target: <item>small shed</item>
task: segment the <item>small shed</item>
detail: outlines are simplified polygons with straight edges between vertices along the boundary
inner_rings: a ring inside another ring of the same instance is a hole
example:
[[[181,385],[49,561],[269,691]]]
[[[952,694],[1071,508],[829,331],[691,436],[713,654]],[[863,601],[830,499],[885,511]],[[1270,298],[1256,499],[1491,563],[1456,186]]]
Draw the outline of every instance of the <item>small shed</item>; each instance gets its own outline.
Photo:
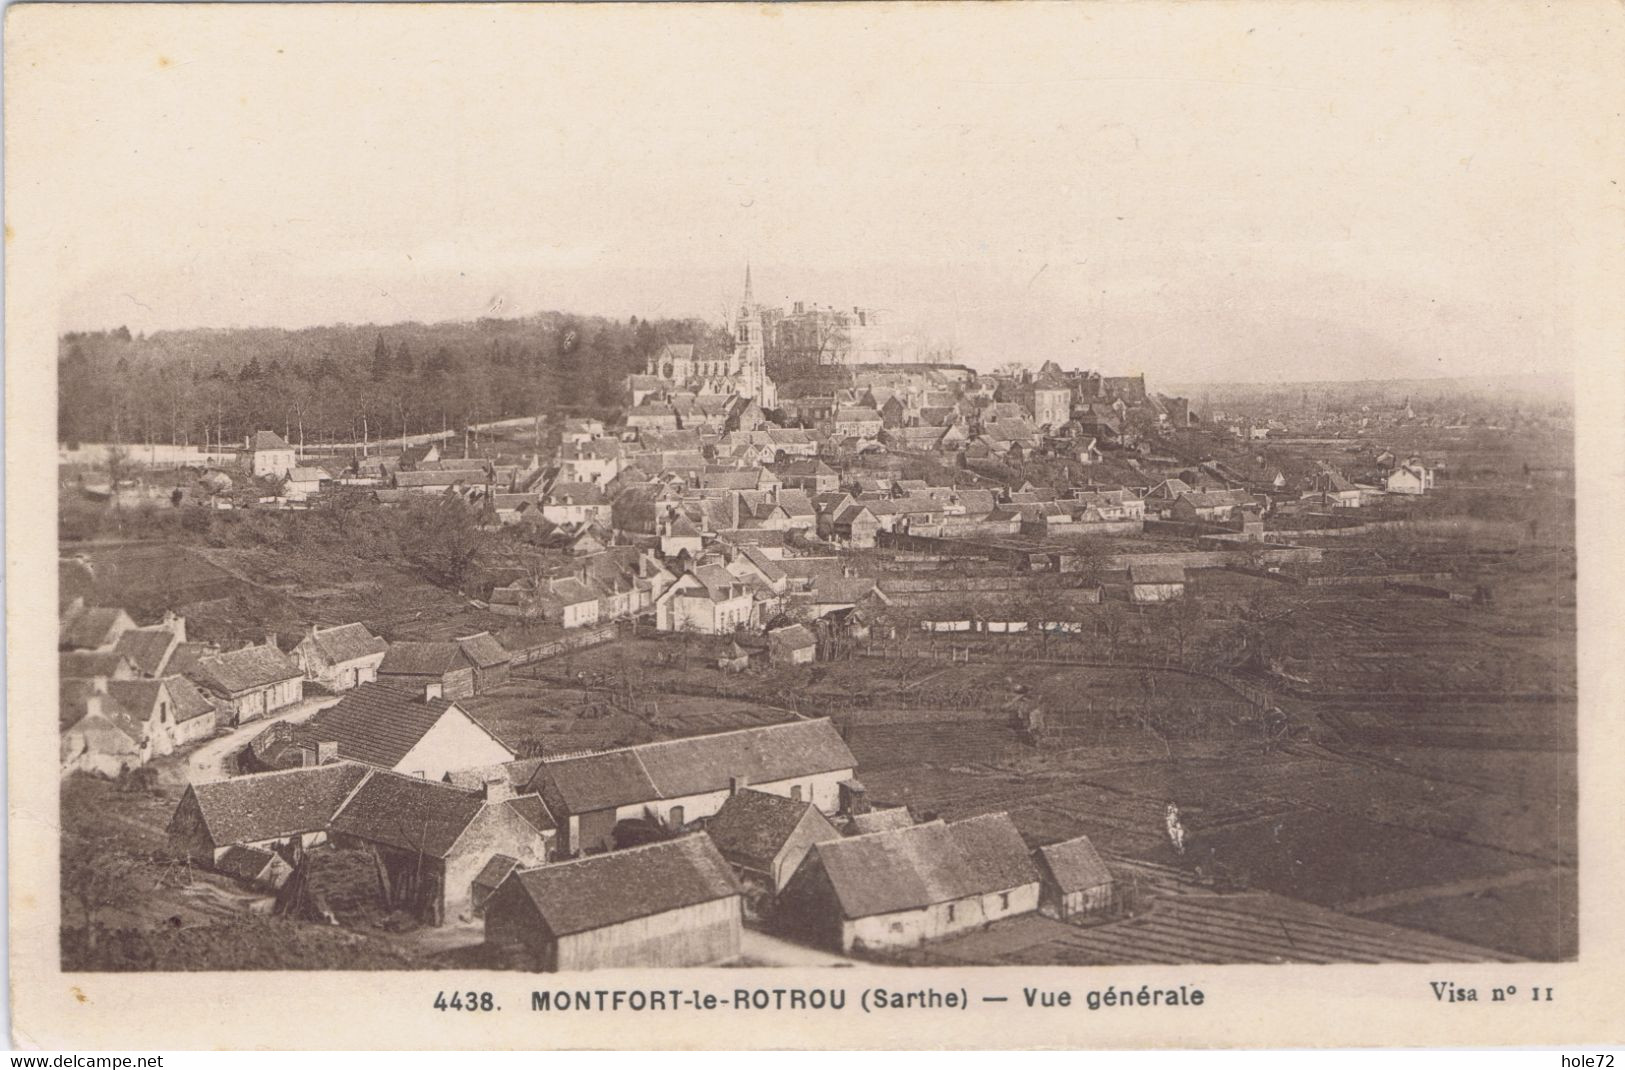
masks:
[[[1059,919],[1104,913],[1110,909],[1114,898],[1115,882],[1112,874],[1087,836],[1080,837],[1039,848],[1036,854],[1041,877],[1040,913]]]
[[[816,660],[817,639],[808,628],[800,624],[795,624],[769,631],[766,635],[770,662],[776,665],[793,665],[810,664]]]
[[[1130,601],[1137,604],[1149,604],[1169,601],[1183,597],[1185,590],[1186,579],[1184,567],[1178,564],[1149,563],[1131,565],[1129,569],[1129,587]]]

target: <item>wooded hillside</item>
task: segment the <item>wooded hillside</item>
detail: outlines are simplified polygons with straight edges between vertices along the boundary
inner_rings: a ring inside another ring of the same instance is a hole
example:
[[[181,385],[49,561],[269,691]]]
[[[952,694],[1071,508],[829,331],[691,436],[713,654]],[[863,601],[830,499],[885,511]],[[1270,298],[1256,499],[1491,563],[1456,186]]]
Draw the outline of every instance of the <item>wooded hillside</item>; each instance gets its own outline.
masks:
[[[699,320],[615,320],[546,312],[527,318],[437,324],[337,325],[305,329],[196,329],[132,337],[128,330],[65,334],[59,341],[59,438],[65,442],[108,441],[200,444],[221,439],[228,445],[261,428],[312,444],[416,434],[533,413],[598,414],[622,404],[622,381],[665,342],[689,342],[723,354],[730,343],[718,329]]]

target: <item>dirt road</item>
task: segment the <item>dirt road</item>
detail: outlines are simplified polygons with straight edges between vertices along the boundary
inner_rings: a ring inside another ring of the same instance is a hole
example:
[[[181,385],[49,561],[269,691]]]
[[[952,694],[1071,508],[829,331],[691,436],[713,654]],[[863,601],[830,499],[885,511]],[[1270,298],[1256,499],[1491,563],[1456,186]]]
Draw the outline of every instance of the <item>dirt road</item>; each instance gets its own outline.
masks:
[[[299,723],[337,702],[341,696],[324,695],[318,698],[307,699],[272,716],[256,720],[206,742],[188,757],[187,778],[193,782],[217,779],[223,776],[222,761],[227,755],[247,745],[251,739],[273,722]]]

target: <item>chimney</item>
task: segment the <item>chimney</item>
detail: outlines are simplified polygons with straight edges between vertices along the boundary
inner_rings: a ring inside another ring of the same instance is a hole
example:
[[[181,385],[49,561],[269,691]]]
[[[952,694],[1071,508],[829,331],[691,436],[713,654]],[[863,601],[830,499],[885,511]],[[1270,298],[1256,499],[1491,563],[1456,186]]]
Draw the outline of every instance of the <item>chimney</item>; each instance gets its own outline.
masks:
[[[101,693],[93,693],[85,699],[85,716],[98,716],[102,714]]]
[[[162,623],[175,635],[177,642],[186,642],[186,617],[177,615],[172,611],[166,610],[163,615]]]
[[[96,694],[106,694],[108,690],[108,677],[104,675],[99,675],[92,678],[92,691]]]
[[[274,630],[266,630],[264,637],[265,645],[272,648],[278,648],[277,632]]]
[[[336,761],[338,757],[338,746],[337,741],[319,741],[316,745],[315,752],[317,765],[323,765]]]
[[[511,781],[505,776],[487,777],[483,782],[482,795],[488,803],[499,803],[515,797],[515,793]]]
[[[423,697],[425,702],[440,700],[443,696],[443,683],[439,681],[425,683]]]
[[[729,796],[737,795],[742,790],[748,786],[749,782],[749,776],[737,775],[729,777]]]

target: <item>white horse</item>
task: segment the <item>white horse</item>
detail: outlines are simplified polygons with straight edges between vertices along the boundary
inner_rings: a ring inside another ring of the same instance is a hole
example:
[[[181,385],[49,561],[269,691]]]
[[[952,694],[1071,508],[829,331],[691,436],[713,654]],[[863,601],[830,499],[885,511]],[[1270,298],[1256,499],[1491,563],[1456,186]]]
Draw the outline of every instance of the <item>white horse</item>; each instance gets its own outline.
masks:
[[[1176,804],[1171,802],[1166,806],[1165,822],[1170,842],[1178,854],[1183,855],[1184,851],[1185,831],[1180,818],[1180,812]]]

